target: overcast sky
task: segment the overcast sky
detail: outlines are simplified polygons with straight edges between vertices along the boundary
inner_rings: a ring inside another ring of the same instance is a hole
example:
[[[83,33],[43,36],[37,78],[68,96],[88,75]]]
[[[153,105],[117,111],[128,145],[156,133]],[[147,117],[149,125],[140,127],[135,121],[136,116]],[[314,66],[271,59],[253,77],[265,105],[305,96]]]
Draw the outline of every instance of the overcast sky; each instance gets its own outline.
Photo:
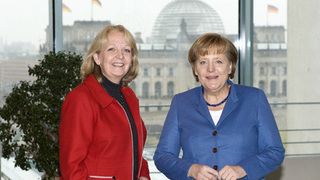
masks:
[[[75,20],[100,20],[109,20],[114,24],[124,24],[132,33],[137,32],[142,32],[142,38],[150,37],[154,22],[162,9],[173,0],[100,0],[102,7],[95,5],[91,6],[91,0],[63,0],[63,3],[70,8],[72,12],[63,12],[63,25],[72,25]],[[45,42],[45,34],[44,30],[48,24],[48,0],[0,0],[0,42],[9,44],[13,42],[30,42],[37,46]],[[268,20],[269,25],[286,25],[286,0],[254,0],[255,15],[254,20],[255,25],[266,25]],[[235,26],[238,22],[238,0],[201,0],[216,10],[222,20],[225,27],[226,33],[231,34],[237,33]],[[267,13],[267,4],[275,6],[279,9],[279,13]]]

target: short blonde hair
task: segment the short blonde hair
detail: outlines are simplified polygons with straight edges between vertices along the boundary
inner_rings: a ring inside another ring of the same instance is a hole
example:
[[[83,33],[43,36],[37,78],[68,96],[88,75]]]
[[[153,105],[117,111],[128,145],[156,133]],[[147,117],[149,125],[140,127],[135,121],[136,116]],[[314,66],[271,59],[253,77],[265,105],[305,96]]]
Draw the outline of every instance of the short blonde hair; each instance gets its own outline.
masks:
[[[95,63],[93,55],[96,53],[100,54],[100,52],[104,46],[108,41],[108,36],[110,32],[117,31],[123,33],[128,44],[131,48],[132,50],[132,64],[129,69],[127,73],[123,78],[122,81],[122,85],[123,87],[128,86],[129,83],[134,79],[135,79],[138,74],[139,69],[138,54],[138,48],[137,50],[136,42],[133,36],[124,26],[120,25],[108,25],[101,30],[95,38],[88,51],[83,61],[81,68],[81,76],[83,80],[92,74],[94,75],[97,80],[101,83],[103,81],[102,78],[102,72],[99,66]]]
[[[231,80],[234,76],[236,68],[236,66],[238,58],[238,52],[236,48],[232,42],[219,34],[215,33],[207,33],[202,35],[193,43],[193,44],[190,49],[188,55],[188,60],[191,66],[193,73],[194,76],[197,82],[199,81],[198,77],[195,73],[195,63],[197,59],[201,56],[207,55],[211,52],[214,52],[218,54],[225,54],[227,58],[232,64],[232,70],[230,75],[229,73],[229,77]]]

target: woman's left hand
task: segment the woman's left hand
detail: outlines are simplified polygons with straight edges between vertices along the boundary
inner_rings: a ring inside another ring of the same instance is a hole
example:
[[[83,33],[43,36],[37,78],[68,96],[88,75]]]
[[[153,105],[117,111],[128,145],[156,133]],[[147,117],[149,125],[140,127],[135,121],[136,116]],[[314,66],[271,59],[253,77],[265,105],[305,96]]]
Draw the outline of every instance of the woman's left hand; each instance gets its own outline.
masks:
[[[222,180],[235,180],[245,177],[247,175],[243,168],[239,166],[230,166],[228,165],[224,167],[219,171],[219,179]]]
[[[144,177],[140,177],[139,180],[150,180],[148,178]]]

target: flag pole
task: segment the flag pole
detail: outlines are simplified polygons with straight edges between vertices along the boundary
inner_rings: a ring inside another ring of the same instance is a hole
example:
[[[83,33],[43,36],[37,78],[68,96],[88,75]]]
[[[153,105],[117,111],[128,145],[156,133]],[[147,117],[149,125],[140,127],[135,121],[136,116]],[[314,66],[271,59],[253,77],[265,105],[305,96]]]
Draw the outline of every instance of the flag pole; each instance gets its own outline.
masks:
[[[267,5],[266,20],[267,18],[266,26],[269,26],[269,10]]]
[[[92,0],[91,1],[91,21],[93,21],[93,5]]]

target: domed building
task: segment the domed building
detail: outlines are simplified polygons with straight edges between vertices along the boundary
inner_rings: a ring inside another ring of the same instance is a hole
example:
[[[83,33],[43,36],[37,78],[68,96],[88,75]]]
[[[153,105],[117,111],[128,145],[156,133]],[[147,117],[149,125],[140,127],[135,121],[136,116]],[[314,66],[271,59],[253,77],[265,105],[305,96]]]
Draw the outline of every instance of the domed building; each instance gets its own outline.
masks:
[[[211,7],[207,4],[199,0],[174,0],[163,8],[155,21],[152,33],[151,43],[163,43],[170,44],[175,42],[183,37],[188,38],[191,42],[195,39],[200,35],[207,32],[214,32],[222,34],[225,34],[224,26],[217,12]]]
[[[223,34],[225,34],[224,26],[217,12],[210,6],[200,0],[173,0],[162,9],[154,23],[153,31],[146,43],[140,42],[137,43],[139,51],[140,71],[139,75],[131,85],[138,97],[142,99],[142,103],[146,105],[155,104],[169,104],[174,94],[190,89],[199,84],[193,80],[194,78],[189,64],[187,58],[188,51],[192,43],[203,33],[212,32]],[[135,37],[138,39],[141,37]]]
[[[173,0],[163,8],[155,20],[152,33],[145,43],[141,42],[137,44],[139,51],[139,75],[130,85],[140,100],[141,110],[141,114],[145,119],[149,132],[160,132],[161,128],[157,129],[158,126],[162,126],[169,107],[168,106],[171,102],[173,95],[187,90],[199,85],[195,80],[193,76],[192,71],[187,59],[188,50],[193,42],[203,33],[212,32],[225,34],[223,23],[218,13],[210,6],[200,0]],[[138,40],[140,37],[136,37]]]

